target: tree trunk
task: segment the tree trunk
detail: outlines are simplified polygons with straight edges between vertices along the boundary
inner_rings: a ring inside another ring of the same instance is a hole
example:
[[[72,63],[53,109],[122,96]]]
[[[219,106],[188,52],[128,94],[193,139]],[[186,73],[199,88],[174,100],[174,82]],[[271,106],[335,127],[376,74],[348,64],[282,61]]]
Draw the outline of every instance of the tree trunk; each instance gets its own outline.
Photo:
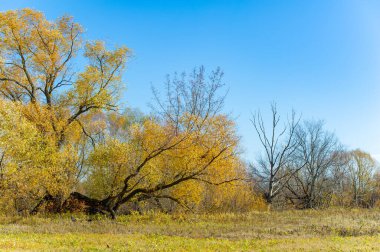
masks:
[[[108,213],[113,218],[115,218],[115,213],[109,205],[109,198],[108,198],[104,200],[99,200],[91,198],[88,197],[82,194],[77,192],[72,192],[74,193],[71,193],[68,199],[66,199],[62,207],[63,212],[64,211],[73,212],[79,211],[77,212],[84,212],[88,214],[98,214],[96,213],[104,214]]]

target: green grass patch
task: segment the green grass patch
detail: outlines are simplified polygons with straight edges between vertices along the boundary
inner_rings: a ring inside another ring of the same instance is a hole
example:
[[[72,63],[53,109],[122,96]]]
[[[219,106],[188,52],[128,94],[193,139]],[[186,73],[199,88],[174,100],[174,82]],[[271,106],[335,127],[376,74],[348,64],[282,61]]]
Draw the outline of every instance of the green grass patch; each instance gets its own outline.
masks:
[[[316,251],[320,250],[337,251],[380,251],[380,212],[376,210],[351,210],[333,209],[322,211],[294,211],[272,212],[255,212],[247,214],[177,215],[169,215],[154,213],[143,215],[120,216],[116,221],[102,218],[96,218],[90,221],[87,216],[76,216],[77,222],[72,222],[68,215],[43,217],[0,217],[0,250],[55,251],[171,251]]]

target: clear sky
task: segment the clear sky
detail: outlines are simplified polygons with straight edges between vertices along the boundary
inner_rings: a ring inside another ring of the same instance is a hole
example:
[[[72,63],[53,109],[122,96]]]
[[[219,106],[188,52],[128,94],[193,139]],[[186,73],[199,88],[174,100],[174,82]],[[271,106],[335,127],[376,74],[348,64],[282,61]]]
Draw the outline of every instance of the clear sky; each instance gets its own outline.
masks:
[[[96,1],[74,0],[56,1],[46,0],[42,1],[0,0],[0,11],[28,7],[43,11],[50,20],[65,14],[71,15],[86,28],[86,39],[103,39],[111,45],[126,45],[134,52],[125,74],[126,89],[122,100],[128,106],[137,107],[146,112],[152,97],[150,87],[162,85],[165,75],[177,71],[190,70],[196,66],[203,65],[210,70],[219,66],[225,71],[225,81],[230,89],[225,108],[235,116],[246,159],[253,160],[260,146],[249,120],[252,111],[260,108],[264,114],[272,101],[276,101],[284,118],[293,108],[306,119],[324,119],[327,128],[336,134],[347,148],[360,148],[380,159],[380,1],[352,0],[285,1],[203,0],[172,0]]]

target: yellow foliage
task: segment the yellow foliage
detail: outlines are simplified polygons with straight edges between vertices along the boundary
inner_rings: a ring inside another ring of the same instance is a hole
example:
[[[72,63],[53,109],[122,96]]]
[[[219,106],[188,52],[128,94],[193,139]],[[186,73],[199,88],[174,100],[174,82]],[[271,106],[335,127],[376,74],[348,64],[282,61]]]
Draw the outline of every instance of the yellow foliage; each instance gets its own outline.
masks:
[[[62,201],[80,184],[86,191],[86,195],[99,199],[106,199],[107,204],[102,207],[111,212],[129,200],[140,201],[151,197],[170,199],[194,209],[206,209],[205,202],[209,202],[213,209],[225,209],[228,202],[250,209],[258,199],[249,196],[252,190],[245,181],[246,174],[238,155],[238,142],[234,122],[224,115],[212,114],[222,102],[211,95],[222,85],[213,83],[205,92],[202,84],[195,88],[206,108],[195,99],[193,104],[188,103],[185,107],[200,106],[177,113],[176,123],[165,119],[119,117],[116,113],[107,114],[108,111],[117,109],[117,103],[122,85],[122,76],[129,50],[126,46],[108,50],[102,41],[82,42],[83,28],[67,16],[49,22],[42,13],[29,9],[0,12],[0,113],[2,120],[0,124],[0,149],[4,156],[1,166],[1,183],[2,195],[14,200],[17,209],[30,209],[46,195]],[[80,51],[88,62],[81,71],[74,72],[68,65]]]
[[[202,129],[176,131],[171,124],[161,124],[152,119],[146,120],[141,124],[134,124],[129,127],[127,139],[110,138],[102,145],[97,147],[90,157],[89,162],[91,169],[85,187],[88,194],[96,198],[101,199],[114,196],[122,190],[125,178],[132,174],[138,174],[129,182],[133,188],[152,189],[159,185],[168,185],[180,177],[195,175],[184,182],[176,184],[172,187],[155,192],[155,196],[164,198],[168,196],[178,199],[180,204],[202,211],[227,210],[231,211],[241,208],[241,212],[259,208],[263,206],[263,202],[259,197],[255,197],[249,184],[243,181],[248,176],[237,155],[238,139],[235,134],[234,123],[223,116],[217,116],[206,121]],[[136,173],[136,168],[147,159],[149,160]],[[190,119],[184,117],[184,121]],[[148,159],[155,154],[154,158]]]
[[[75,168],[76,156],[75,148],[67,144],[62,150],[56,149],[56,142],[54,138],[42,133],[37,127],[23,116],[22,112],[24,108],[22,105],[0,100],[0,114],[2,118],[0,122],[0,148],[2,152],[3,158],[1,166],[2,167],[1,182],[3,195],[16,199],[21,199],[30,203],[34,203],[48,193],[55,196],[69,193],[74,184],[76,172]]]
[[[84,161],[87,156],[90,135],[99,133],[105,128],[104,121],[95,119],[101,111],[117,108],[116,103],[121,86],[121,74],[124,68],[129,50],[125,46],[108,51],[103,42],[82,42],[83,29],[79,24],[74,22],[72,17],[64,16],[54,21],[48,21],[41,12],[26,8],[21,10],[0,12],[0,89],[1,103],[0,112],[5,118],[0,126],[2,134],[0,150],[4,152],[2,184],[16,195],[12,198],[27,199],[29,205],[47,195],[63,199],[79,181],[79,175],[83,176]],[[82,71],[75,72],[68,65],[81,49],[85,50],[83,56],[89,61]]]

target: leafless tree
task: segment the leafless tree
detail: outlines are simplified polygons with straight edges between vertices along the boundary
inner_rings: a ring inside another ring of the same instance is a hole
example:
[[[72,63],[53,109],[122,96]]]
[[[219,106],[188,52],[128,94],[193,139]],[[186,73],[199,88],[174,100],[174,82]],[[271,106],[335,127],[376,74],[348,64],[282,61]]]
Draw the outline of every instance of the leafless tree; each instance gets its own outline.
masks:
[[[257,167],[252,166],[254,174],[258,177],[260,183],[267,203],[271,204],[274,198],[279,195],[292,175],[302,168],[302,165],[298,167],[290,166],[292,156],[298,145],[297,139],[294,137],[300,120],[292,110],[291,118],[290,116],[284,126],[281,127],[280,122],[280,117],[277,110],[276,104],[271,104],[271,112],[272,118],[270,127],[266,129],[261,113],[257,112],[253,115],[251,121],[259,138],[265,154],[258,159],[257,163]]]
[[[176,72],[172,75],[167,75],[165,86],[165,93],[161,94],[153,87],[152,89],[154,96],[154,104],[151,105],[152,110],[158,115],[160,119],[175,125],[177,130],[182,130],[186,128],[190,128],[195,125],[181,125],[181,119],[185,114],[192,115],[202,119],[199,125],[203,125],[206,120],[215,116],[219,113],[224,105],[224,103],[227,92],[220,94],[221,91],[225,85],[223,81],[222,81],[224,73],[220,68],[217,68],[209,74],[206,74],[204,66],[202,66],[198,68],[194,68],[190,74],[183,72],[180,74]]]
[[[324,201],[328,199],[328,195],[331,195],[331,181],[333,168],[340,165],[341,160],[342,147],[334,134],[327,131],[323,128],[324,125],[322,121],[307,121],[295,131],[298,145],[293,155],[293,161],[297,164],[303,164],[304,168],[300,170],[288,181],[287,186],[289,193],[287,197],[290,200],[300,208],[315,208],[323,205]]]

